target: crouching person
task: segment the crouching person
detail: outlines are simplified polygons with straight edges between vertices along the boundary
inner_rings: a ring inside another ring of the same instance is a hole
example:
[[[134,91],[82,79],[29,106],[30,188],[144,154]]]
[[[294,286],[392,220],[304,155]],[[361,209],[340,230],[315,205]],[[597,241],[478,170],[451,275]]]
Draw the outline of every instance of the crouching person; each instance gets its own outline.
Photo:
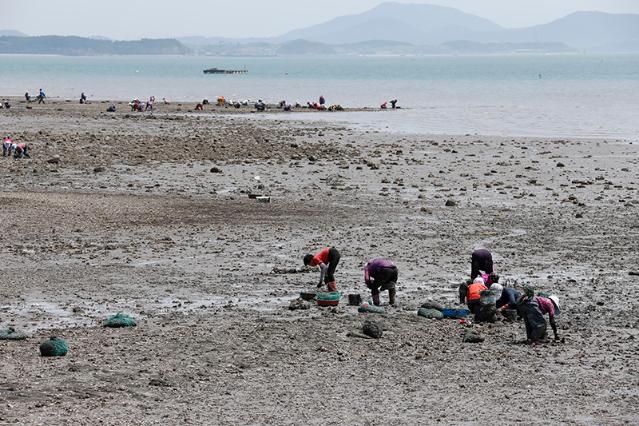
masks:
[[[483,279],[481,276],[477,276],[471,283],[467,282],[460,285],[459,290],[460,304],[466,303],[470,312],[475,316],[481,307],[481,292],[487,289]]]
[[[370,289],[374,305],[379,306],[380,304],[380,292],[388,290],[389,304],[394,306],[396,302],[396,285],[398,277],[398,270],[394,263],[385,259],[375,259],[368,262],[364,269],[364,277],[366,285]]]
[[[534,288],[525,285],[524,290],[524,295],[517,302],[516,307],[520,315],[524,318],[528,343],[534,344],[547,342],[548,338],[547,333],[547,323],[544,315],[548,314],[551,327],[553,331],[555,340],[560,340],[555,319],[555,310],[553,302],[549,299],[534,295]]]
[[[29,146],[23,143],[22,143],[15,145],[14,154],[14,158],[16,159],[25,157],[30,158],[29,151]]]

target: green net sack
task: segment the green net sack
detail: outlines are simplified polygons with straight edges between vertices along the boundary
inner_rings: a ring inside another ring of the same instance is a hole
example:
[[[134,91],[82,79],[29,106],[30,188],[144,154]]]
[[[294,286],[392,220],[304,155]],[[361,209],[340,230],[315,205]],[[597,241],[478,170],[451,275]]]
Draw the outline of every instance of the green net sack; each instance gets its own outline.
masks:
[[[104,327],[116,328],[127,327],[132,327],[137,325],[136,321],[130,316],[126,314],[119,313],[106,319],[103,324]]]
[[[49,340],[42,342],[40,346],[40,350],[41,356],[46,357],[52,357],[65,356],[68,351],[68,346],[66,341],[62,339],[55,337],[51,337]]]
[[[385,310],[383,307],[367,304],[369,303],[364,303],[358,307],[358,312],[363,313],[385,314]]]
[[[27,337],[24,333],[16,331],[13,327],[6,327],[8,328],[0,329],[0,340],[23,340]]]
[[[434,309],[424,308],[420,308],[418,311],[418,315],[425,318],[434,319],[442,319],[444,316],[442,312],[438,310]]]

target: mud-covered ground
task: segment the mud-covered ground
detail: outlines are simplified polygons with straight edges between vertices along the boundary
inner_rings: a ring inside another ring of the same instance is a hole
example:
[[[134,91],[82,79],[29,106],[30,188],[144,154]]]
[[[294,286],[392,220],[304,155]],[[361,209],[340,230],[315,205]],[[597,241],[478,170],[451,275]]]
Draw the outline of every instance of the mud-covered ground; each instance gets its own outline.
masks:
[[[247,114],[227,115],[160,110],[153,113],[102,113],[104,105],[57,102],[0,110],[0,132],[32,146],[31,159],[0,159],[0,224],[0,328],[11,325],[30,334],[26,341],[0,343],[0,424],[353,424],[510,423],[639,424],[639,310],[634,272],[639,272],[639,145],[621,141],[553,140],[467,136],[407,136],[369,132],[311,122],[256,121]],[[526,281],[561,298],[560,334],[566,341],[533,347],[516,343],[526,337],[522,322],[473,326],[486,340],[478,344],[462,343],[468,328],[452,320],[425,320],[416,315],[417,307],[428,299],[455,306],[457,285],[469,274],[470,252],[478,245],[491,249],[504,282],[518,287]],[[386,308],[383,337],[377,341],[348,336],[360,330],[366,317],[343,300],[339,307],[288,311],[289,302],[316,284],[317,272],[282,273],[281,269],[300,269],[302,255],[331,244],[343,254],[336,276],[340,290],[368,297],[360,269],[368,259],[383,256],[394,260],[400,268],[397,308]],[[67,339],[71,351],[62,359],[40,358],[38,344],[52,334]],[[132,314],[140,323],[135,329],[102,329],[101,320],[116,312]],[[247,197],[251,193],[271,195],[271,203],[263,204]]]

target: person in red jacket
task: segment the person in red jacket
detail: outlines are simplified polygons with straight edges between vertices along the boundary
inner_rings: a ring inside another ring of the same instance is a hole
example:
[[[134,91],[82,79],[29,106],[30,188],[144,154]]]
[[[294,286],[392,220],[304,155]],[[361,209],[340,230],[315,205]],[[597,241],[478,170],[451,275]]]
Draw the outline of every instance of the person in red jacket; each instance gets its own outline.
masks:
[[[321,288],[324,282],[327,286],[329,291],[333,292],[337,290],[334,273],[340,259],[340,254],[333,246],[325,248],[315,255],[309,254],[304,256],[303,261],[305,266],[313,266],[311,267],[319,266],[320,270],[320,279],[317,287]]]

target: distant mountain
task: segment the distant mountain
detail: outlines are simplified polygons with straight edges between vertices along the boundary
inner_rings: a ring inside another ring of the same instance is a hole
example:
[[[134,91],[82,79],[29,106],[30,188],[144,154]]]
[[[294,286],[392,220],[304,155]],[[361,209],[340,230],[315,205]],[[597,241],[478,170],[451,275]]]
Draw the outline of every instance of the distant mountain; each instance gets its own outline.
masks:
[[[547,24],[524,28],[504,30],[503,31],[477,35],[478,41],[523,42],[561,42],[582,50],[587,50],[608,45],[622,44],[629,45],[634,43],[639,45],[639,14],[614,14],[599,12],[576,12]]]
[[[0,30],[0,36],[22,37],[26,37],[27,35],[19,31],[13,30]]]
[[[0,37],[0,53],[41,54],[76,55],[148,55],[171,54],[187,54],[191,51],[175,39],[145,39],[133,41],[120,41],[98,40],[88,38],[69,36],[7,37]]]
[[[375,40],[390,40],[415,44],[436,44],[448,41],[466,39],[479,32],[498,31],[503,28],[486,19],[457,10],[453,8],[422,4],[384,3],[362,14],[340,17],[327,22],[304,29],[297,30],[287,33],[278,39],[286,41],[290,40],[301,39],[332,44],[353,43]]]
[[[553,43],[564,44],[580,50],[601,52],[618,51],[630,52],[639,50],[639,14],[614,14],[599,12],[576,12],[549,23],[525,28],[506,29],[486,19],[451,8],[424,4],[384,3],[362,14],[339,17],[325,23],[290,32],[278,38],[278,42],[300,39],[331,44],[342,44],[362,42],[379,39],[422,45],[434,45],[461,40],[480,43]]]
[[[95,40],[112,41],[114,40],[108,37],[97,35],[92,35],[87,38],[89,38]]]
[[[276,54],[281,55],[331,55],[336,53],[334,48],[330,45],[304,40],[296,40],[284,43],[276,50]]]
[[[325,23],[293,31],[279,37],[232,39],[221,37],[207,37],[195,36],[161,40],[114,41],[101,37],[84,38],[51,36],[29,37],[16,31],[8,30],[0,31],[0,53],[33,53],[75,55],[177,54],[191,54],[225,56],[329,55],[403,55],[533,53],[563,53],[581,51],[597,53],[639,53],[639,14],[612,14],[600,12],[577,12],[546,24],[524,28],[506,29],[488,20],[453,8],[422,4],[390,3],[381,4],[367,12],[336,18]],[[8,33],[12,36],[1,36]]]
[[[178,37],[177,40],[184,44],[188,46],[195,46],[193,47],[213,45],[222,43],[233,42],[238,42],[235,40],[229,39],[222,37],[215,37],[193,36],[189,36],[185,37]]]

